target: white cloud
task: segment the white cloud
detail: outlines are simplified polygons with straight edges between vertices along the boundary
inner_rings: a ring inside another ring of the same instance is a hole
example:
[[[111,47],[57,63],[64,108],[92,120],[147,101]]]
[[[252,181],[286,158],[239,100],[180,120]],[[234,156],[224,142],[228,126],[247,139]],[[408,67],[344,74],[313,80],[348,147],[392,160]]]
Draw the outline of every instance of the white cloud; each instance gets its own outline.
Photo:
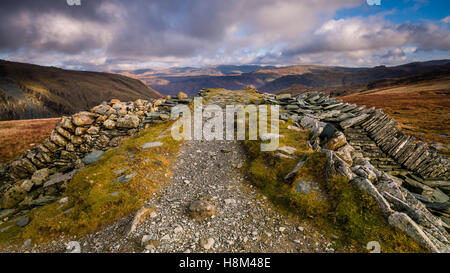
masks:
[[[441,20],[443,23],[450,23],[450,15],[447,16]]]

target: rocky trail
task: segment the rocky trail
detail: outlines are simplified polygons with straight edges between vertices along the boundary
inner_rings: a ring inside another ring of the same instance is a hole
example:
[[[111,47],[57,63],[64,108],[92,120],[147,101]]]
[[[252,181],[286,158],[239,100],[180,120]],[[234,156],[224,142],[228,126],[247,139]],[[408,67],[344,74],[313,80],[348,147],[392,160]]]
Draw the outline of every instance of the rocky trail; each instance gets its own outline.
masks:
[[[239,141],[217,141],[194,140],[185,142],[176,162],[172,167],[174,175],[170,184],[153,195],[144,207],[151,209],[150,215],[137,225],[134,231],[129,234],[130,224],[134,217],[123,219],[111,226],[78,240],[81,252],[138,252],[155,253],[178,252],[271,252],[289,253],[310,252],[334,252],[332,244],[311,225],[294,216],[281,212],[263,195],[247,181],[242,169],[246,159],[244,150]],[[44,252],[66,252],[69,239],[46,245],[33,251]],[[209,103],[221,105],[236,103],[236,96],[209,99]],[[205,217],[192,217],[192,206],[197,206],[207,212]]]

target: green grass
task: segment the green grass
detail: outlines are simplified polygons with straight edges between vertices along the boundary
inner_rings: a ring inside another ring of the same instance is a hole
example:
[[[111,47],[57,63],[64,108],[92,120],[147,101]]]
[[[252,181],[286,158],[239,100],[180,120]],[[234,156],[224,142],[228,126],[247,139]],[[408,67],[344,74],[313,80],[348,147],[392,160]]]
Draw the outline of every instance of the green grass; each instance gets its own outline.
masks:
[[[137,211],[156,190],[170,180],[170,167],[174,161],[179,150],[181,143],[174,140],[170,136],[170,131],[163,133],[171,128],[172,122],[158,124],[145,130],[135,136],[125,139],[120,147],[106,152],[98,162],[88,166],[77,174],[68,185],[63,197],[68,196],[70,201],[63,206],[56,202],[32,210],[27,214],[31,219],[31,223],[22,229],[14,227],[6,232],[0,233],[0,245],[20,244],[27,239],[31,238],[34,243],[45,243],[61,235],[80,236],[97,230]],[[125,185],[114,181],[118,176],[112,171],[127,168],[126,174],[138,174]],[[140,149],[143,143],[159,140],[165,144],[161,147],[144,150]],[[161,139],[155,139],[162,134],[169,135]],[[0,229],[10,224],[12,223],[1,224]],[[67,209],[71,209],[68,213],[64,214]],[[118,195],[111,195],[117,191]]]

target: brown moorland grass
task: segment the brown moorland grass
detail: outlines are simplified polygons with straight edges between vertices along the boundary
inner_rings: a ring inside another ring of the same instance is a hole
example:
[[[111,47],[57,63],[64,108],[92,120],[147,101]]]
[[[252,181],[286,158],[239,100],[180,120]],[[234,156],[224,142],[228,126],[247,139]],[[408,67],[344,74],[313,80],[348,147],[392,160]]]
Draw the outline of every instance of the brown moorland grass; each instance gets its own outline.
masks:
[[[412,135],[418,139],[427,143],[435,143],[439,145],[439,151],[444,155],[450,157],[450,81],[445,89],[441,85],[436,89],[429,85],[422,84],[391,87],[378,89],[363,93],[341,97],[339,98],[349,103],[354,103],[371,107],[381,108],[399,123],[399,128],[405,133]]]
[[[0,121],[0,167],[6,163],[12,160],[37,144],[45,140],[50,134],[59,118],[51,118],[49,119],[17,120],[11,121]]]

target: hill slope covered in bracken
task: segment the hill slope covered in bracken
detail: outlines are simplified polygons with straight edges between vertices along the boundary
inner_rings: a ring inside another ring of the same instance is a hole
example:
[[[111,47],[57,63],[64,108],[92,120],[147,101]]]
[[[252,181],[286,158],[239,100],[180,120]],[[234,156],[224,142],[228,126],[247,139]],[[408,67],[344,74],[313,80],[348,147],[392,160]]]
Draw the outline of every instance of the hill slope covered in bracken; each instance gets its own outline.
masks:
[[[125,100],[156,98],[161,97],[159,93],[138,80],[115,74],[95,72],[66,70],[54,67],[48,67],[0,60],[0,120],[24,119],[60,116],[64,114],[71,114],[84,109],[89,108],[102,102],[114,98]]]

